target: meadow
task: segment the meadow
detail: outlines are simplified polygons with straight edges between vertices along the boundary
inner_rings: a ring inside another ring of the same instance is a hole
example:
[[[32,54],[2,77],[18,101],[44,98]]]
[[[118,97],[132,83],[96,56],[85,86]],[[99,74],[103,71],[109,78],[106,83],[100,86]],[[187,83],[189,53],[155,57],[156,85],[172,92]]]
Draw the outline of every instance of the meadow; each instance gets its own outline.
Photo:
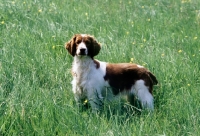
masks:
[[[146,135],[151,136],[177,136],[181,135],[186,136],[200,136],[200,42],[200,1],[198,0],[129,0],[61,0],[1,0],[0,5],[0,136],[7,136],[16,135],[29,136],[33,135],[40,136],[48,136],[52,135],[67,136],[142,136]],[[91,112],[91,109],[81,109],[75,103],[72,91],[71,82],[72,78],[70,70],[73,59],[67,52],[63,45],[76,33],[86,33],[92,35],[101,43],[102,47],[99,55],[94,58],[108,62],[118,62],[137,63],[144,66],[153,72],[160,83],[154,87],[154,97],[155,109],[153,113],[143,111],[137,112],[133,110],[123,110],[129,105],[124,102],[119,101],[119,103],[111,105],[106,105],[102,112],[98,114]]]

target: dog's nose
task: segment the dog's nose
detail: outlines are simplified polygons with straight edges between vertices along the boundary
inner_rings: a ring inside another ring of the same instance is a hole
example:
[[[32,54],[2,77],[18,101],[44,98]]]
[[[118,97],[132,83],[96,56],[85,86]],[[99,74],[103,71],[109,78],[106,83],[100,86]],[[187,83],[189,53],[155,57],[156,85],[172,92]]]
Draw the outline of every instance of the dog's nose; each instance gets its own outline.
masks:
[[[86,49],[85,48],[81,48],[80,51],[81,54],[85,54]]]

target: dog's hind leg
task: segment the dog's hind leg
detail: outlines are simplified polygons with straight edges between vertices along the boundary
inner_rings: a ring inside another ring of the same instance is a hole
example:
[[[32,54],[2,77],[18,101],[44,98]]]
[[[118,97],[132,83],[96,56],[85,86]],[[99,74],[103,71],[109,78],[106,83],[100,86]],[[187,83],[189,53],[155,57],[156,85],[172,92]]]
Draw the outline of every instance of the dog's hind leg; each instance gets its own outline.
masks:
[[[139,100],[141,104],[142,108],[150,110],[153,110],[154,109],[153,98],[152,94],[149,92],[148,86],[145,85],[143,80],[138,80],[138,82],[137,80],[131,89],[131,93],[133,93]]]

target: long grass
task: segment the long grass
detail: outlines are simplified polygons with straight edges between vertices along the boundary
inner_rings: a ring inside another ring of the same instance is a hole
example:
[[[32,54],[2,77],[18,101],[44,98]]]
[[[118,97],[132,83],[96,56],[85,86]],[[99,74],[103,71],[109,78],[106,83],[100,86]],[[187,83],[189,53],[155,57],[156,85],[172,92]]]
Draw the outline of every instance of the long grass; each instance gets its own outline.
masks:
[[[97,135],[102,136],[107,135],[111,136],[120,135],[124,136],[163,135],[191,135],[195,136],[200,135],[200,95],[199,91],[200,83],[200,8],[200,4],[199,0],[158,0],[160,1],[132,0],[114,1],[86,0],[82,1],[78,0],[46,0],[42,1],[36,0],[12,0],[2,0],[0,3],[0,135],[68,135]],[[121,106],[121,102],[113,105],[107,105],[101,114],[91,113],[91,110],[80,109],[75,103],[71,89],[71,81],[72,79],[70,71],[73,58],[67,52],[63,46],[75,33],[87,33],[95,36],[102,46],[102,50],[96,59],[109,62],[124,62],[137,63],[146,67],[154,73],[159,81],[159,85],[155,86],[154,92],[155,104],[155,111],[152,113],[145,112],[135,113],[131,110],[123,110],[126,103]]]

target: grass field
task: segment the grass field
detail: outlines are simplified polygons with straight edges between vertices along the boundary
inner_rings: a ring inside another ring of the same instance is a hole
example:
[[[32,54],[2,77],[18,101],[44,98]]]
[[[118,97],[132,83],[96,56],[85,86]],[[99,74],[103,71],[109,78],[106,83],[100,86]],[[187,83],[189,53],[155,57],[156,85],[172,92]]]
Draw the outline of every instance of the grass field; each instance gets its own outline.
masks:
[[[53,135],[81,136],[86,135],[93,136],[158,136],[162,135],[171,136],[181,135],[185,136],[189,135],[196,136],[200,135],[200,22],[200,0],[148,0],[123,0],[119,1],[103,0],[35,0],[1,0],[0,5],[0,135],[4,136],[17,135],[27,136],[32,135],[48,136]],[[76,106],[71,89],[71,81],[72,79],[70,71],[71,65],[73,59],[64,48],[64,44],[76,33],[87,33],[95,36],[102,46],[102,50],[96,59],[109,62],[126,62],[137,63],[148,68],[157,76],[159,83],[154,89],[155,107],[153,114],[146,112],[142,112],[135,115],[133,111],[125,112],[121,106],[121,102],[112,106],[107,105],[101,114],[97,114],[91,113],[91,110],[81,110]]]

